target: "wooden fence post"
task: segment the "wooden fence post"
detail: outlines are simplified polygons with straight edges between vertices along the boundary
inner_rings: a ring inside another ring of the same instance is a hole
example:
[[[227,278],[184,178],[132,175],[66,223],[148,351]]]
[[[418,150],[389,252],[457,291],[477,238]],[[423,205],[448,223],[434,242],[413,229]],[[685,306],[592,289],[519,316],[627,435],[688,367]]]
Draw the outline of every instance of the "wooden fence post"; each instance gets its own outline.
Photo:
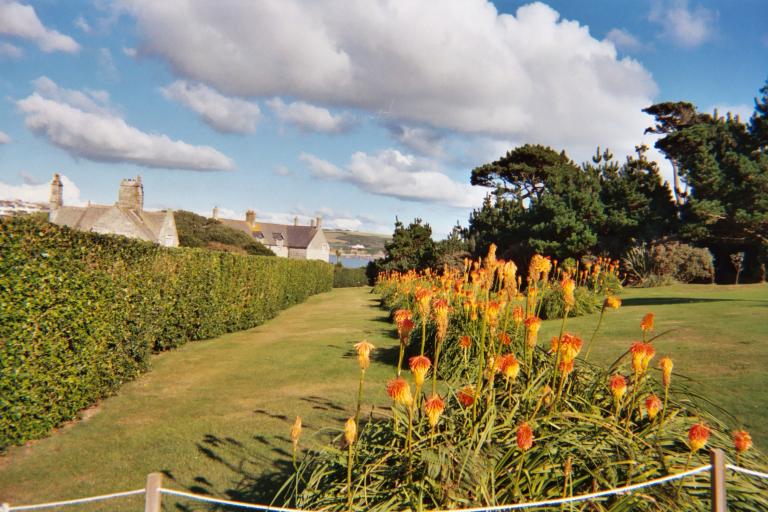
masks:
[[[723,451],[719,449],[714,448],[710,451],[711,473],[711,512],[727,512],[727,501],[725,481],[725,456]]]
[[[147,477],[145,491],[145,512],[161,512],[161,496],[160,489],[162,485],[162,473],[150,473]]]

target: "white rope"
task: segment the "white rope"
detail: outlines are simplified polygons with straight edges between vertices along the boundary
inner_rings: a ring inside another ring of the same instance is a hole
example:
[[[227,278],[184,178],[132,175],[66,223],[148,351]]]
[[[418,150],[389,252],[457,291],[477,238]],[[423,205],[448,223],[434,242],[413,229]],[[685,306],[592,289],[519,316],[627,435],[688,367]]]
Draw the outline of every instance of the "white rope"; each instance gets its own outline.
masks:
[[[200,495],[179,491],[164,488],[160,488],[160,493],[193,499],[206,502],[232,506],[265,511],[270,512],[310,512],[310,511],[288,508],[274,507],[250,503],[213,498],[208,496]]]
[[[123,497],[137,495],[145,493],[145,489],[137,489],[139,490],[128,491],[77,499],[56,502],[52,502],[40,504],[30,505],[12,506],[7,509],[10,511],[33,510],[56,507],[72,505],[118,498]]]
[[[768,479],[768,474],[762,472],[751,470],[738,466],[730,464],[726,464],[726,468],[741,473],[762,478],[764,479]]]
[[[483,512],[502,511],[547,506],[563,504],[572,502],[581,501],[623,493],[647,487],[658,485],[666,482],[683,478],[710,470],[712,466],[708,464],[680,473],[659,478],[645,482],[593,493],[568,497],[535,502],[522,503],[507,505],[461,509],[451,509],[451,512]]]

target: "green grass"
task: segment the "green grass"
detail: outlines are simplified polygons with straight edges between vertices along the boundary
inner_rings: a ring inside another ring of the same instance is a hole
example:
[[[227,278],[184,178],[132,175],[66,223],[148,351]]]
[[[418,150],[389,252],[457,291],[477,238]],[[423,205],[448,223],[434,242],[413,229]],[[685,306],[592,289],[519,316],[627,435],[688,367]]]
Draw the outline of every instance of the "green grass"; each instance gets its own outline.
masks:
[[[45,439],[23,447],[12,448],[0,461],[0,501],[18,505],[79,497],[143,487],[146,474],[157,470],[166,472],[166,486],[254,502],[266,501],[281,471],[288,470],[291,446],[288,435],[296,414],[302,415],[304,425],[303,446],[327,441],[329,430],[340,430],[346,418],[352,415],[359,371],[352,345],[365,337],[380,349],[366,375],[370,383],[363,400],[388,405],[383,384],[393,371],[390,363],[376,360],[393,356],[398,342],[391,335],[393,328],[368,288],[348,288],[314,296],[260,327],[207,341],[196,342],[154,358],[151,371],[121,389],[118,395],[105,400],[81,421]],[[124,509],[140,510],[141,497],[119,500]],[[87,510],[119,510],[118,501]]]
[[[367,376],[365,403],[388,404],[383,384],[391,374],[397,346],[392,327],[368,288],[346,288],[315,296],[258,328],[191,344],[154,358],[151,371],[85,414],[86,418],[41,441],[11,449],[0,461],[0,500],[19,505],[144,487],[145,474],[164,470],[167,486],[229,498],[264,503],[290,466],[289,430],[296,414],[301,414],[305,424],[302,446],[317,445],[342,428],[344,420],[352,414],[358,371],[351,345],[365,337],[379,348]],[[734,414],[735,419],[753,432],[757,447],[765,448],[768,436],[768,285],[726,286],[680,286],[624,291],[622,309],[608,312],[591,357],[595,362],[610,363],[640,337],[639,321],[647,311],[656,314],[656,332],[678,329],[656,341],[657,357],[668,354],[675,360],[675,385],[685,381]],[[567,330],[588,339],[597,321],[597,315],[569,320]],[[140,510],[142,497],[77,510]],[[561,327],[558,320],[543,325],[539,343],[546,343]],[[164,498],[167,509],[173,510],[174,500]]]
[[[624,305],[618,310],[608,311],[594,343],[590,360],[597,363],[610,364],[635,342],[642,339],[640,321],[647,312],[655,314],[655,334],[675,329],[653,342],[657,353],[652,365],[660,379],[658,360],[665,355],[670,356],[674,361],[673,385],[684,385],[714,403],[713,412],[722,417],[725,413],[715,410],[720,406],[733,415],[733,422],[751,431],[757,447],[768,452],[768,329],[768,284],[734,286],[682,285],[644,289],[626,289],[621,295]],[[584,339],[585,347],[599,319],[596,314],[568,320],[566,331],[578,334]],[[540,343],[546,343],[559,332],[561,321],[545,321],[540,332]]]

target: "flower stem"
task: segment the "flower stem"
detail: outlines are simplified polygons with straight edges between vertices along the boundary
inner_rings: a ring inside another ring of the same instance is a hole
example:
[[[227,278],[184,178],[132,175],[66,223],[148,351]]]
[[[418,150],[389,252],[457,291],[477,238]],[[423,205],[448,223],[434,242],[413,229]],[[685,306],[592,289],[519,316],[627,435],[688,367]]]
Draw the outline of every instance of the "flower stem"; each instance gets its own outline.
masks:
[[[348,498],[348,510],[351,512],[353,509],[353,501],[352,478],[352,470],[353,450],[351,442],[348,447],[348,459],[347,476]]]
[[[604,314],[605,310],[605,305],[602,306],[599,318],[598,323],[587,345],[586,351],[585,353],[584,360],[587,361],[589,357],[591,350],[593,342],[602,324]]]

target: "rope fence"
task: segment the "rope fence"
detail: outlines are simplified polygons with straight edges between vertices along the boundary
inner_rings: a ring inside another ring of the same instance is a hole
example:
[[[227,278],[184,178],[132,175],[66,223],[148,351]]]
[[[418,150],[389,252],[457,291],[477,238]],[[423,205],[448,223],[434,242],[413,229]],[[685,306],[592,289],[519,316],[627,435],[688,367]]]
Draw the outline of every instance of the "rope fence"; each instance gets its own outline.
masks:
[[[768,473],[752,470],[731,464],[726,464],[722,450],[713,449],[711,453],[711,463],[682,472],[635,484],[581,495],[555,499],[506,505],[447,510],[438,512],[500,512],[538,507],[553,506],[582,501],[604,498],[612,495],[623,494],[681,479],[705,472],[711,472],[712,510],[716,512],[726,512],[725,470],[763,479],[768,479]],[[145,495],[145,512],[160,512],[162,495],[173,496],[215,504],[267,512],[311,512],[304,510],[272,506],[222,499],[170,489],[162,488],[162,476],[159,472],[148,475],[146,487],[142,489],[69,500],[30,505],[12,506],[6,503],[0,504],[0,512],[27,511],[69,506],[139,495]]]

